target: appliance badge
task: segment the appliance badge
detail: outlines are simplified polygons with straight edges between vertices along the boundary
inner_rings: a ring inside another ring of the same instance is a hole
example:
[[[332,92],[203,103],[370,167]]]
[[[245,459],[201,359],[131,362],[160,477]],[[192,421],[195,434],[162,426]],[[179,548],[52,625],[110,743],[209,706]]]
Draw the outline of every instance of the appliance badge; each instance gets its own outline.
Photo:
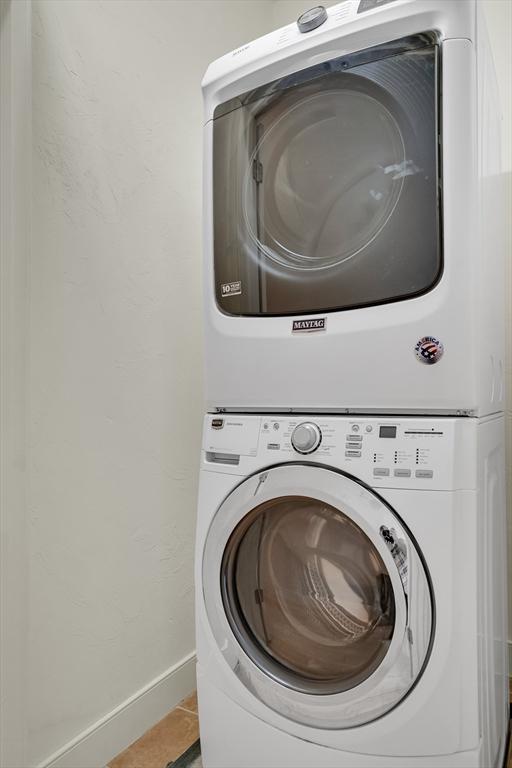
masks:
[[[294,320],[292,324],[292,333],[306,333],[317,332],[326,330],[326,317],[322,318],[319,318],[303,320]]]
[[[213,418],[211,422],[211,425],[212,429],[217,429],[215,430],[222,429],[224,426],[224,419],[222,418]]]
[[[441,341],[435,337],[431,336],[423,336],[417,343],[415,347],[415,353],[418,360],[424,364],[431,365],[437,363],[443,355],[444,351],[444,347]]]
[[[240,295],[242,292],[242,288],[241,281],[232,282],[221,284],[221,293],[222,297],[226,297]]]

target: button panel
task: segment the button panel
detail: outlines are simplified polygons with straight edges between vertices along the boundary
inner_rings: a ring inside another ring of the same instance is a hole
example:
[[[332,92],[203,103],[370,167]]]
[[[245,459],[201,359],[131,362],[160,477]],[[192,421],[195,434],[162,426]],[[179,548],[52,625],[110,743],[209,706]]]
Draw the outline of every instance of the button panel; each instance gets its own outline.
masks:
[[[454,420],[432,420],[425,418],[397,417],[363,418],[356,422],[348,417],[339,416],[327,417],[316,416],[312,422],[307,422],[304,416],[267,415],[248,417],[222,415],[225,421],[223,429],[213,430],[211,426],[212,416],[208,421],[209,433],[221,436],[229,429],[236,438],[240,422],[247,420],[251,424],[257,421],[260,440],[257,452],[264,451],[270,463],[297,460],[297,452],[292,435],[297,436],[297,427],[314,426],[321,439],[314,449],[314,461],[339,468],[376,487],[437,489],[448,485],[454,471],[452,447],[454,443]]]

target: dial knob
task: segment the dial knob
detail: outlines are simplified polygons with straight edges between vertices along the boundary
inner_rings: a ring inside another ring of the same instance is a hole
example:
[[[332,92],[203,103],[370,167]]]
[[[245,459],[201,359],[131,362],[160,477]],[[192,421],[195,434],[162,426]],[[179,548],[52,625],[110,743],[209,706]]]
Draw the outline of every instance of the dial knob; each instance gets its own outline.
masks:
[[[298,18],[297,23],[298,28],[301,33],[306,33],[315,29],[322,25],[328,19],[326,8],[320,5],[312,8],[306,11]]]
[[[321,442],[322,436],[320,429],[316,424],[309,422],[305,422],[296,426],[291,437],[291,442],[294,449],[301,454],[307,454],[311,453],[317,449]]]

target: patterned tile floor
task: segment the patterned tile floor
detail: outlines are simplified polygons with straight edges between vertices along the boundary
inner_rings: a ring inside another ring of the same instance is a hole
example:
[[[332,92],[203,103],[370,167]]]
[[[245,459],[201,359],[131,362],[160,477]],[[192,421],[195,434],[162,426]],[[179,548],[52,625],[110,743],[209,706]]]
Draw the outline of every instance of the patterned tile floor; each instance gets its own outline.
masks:
[[[108,764],[108,768],[164,768],[171,761],[175,760],[195,741],[199,738],[199,728],[197,710],[197,698],[195,692],[185,699],[173,710],[141,737],[116,757]]]

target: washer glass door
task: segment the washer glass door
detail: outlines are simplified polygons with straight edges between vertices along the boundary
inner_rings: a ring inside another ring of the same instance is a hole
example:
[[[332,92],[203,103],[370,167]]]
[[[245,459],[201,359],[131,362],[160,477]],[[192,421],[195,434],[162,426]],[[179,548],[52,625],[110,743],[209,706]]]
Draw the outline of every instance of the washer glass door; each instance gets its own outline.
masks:
[[[217,304],[223,312],[235,315],[283,315],[345,309],[399,300],[425,292],[437,282],[441,268],[438,215],[437,45],[428,37],[420,37],[381,46],[311,67],[245,94],[216,108],[213,126],[214,273]]]
[[[271,500],[258,506],[237,526],[226,547],[222,566],[224,607],[234,631],[259,666],[287,686],[313,693],[331,693],[349,690],[364,681],[378,668],[388,651],[395,625],[395,601],[388,571],[375,546],[364,532],[342,511],[314,498],[289,496]]]
[[[247,479],[230,494],[216,513],[207,537],[203,565],[203,588],[210,625],[225,659],[244,685],[273,709],[298,722],[325,728],[352,727],[375,719],[395,707],[416,684],[427,661],[432,638],[433,606],[426,569],[409,533],[396,514],[369,489],[343,473],[318,466],[294,464],[277,467]]]

